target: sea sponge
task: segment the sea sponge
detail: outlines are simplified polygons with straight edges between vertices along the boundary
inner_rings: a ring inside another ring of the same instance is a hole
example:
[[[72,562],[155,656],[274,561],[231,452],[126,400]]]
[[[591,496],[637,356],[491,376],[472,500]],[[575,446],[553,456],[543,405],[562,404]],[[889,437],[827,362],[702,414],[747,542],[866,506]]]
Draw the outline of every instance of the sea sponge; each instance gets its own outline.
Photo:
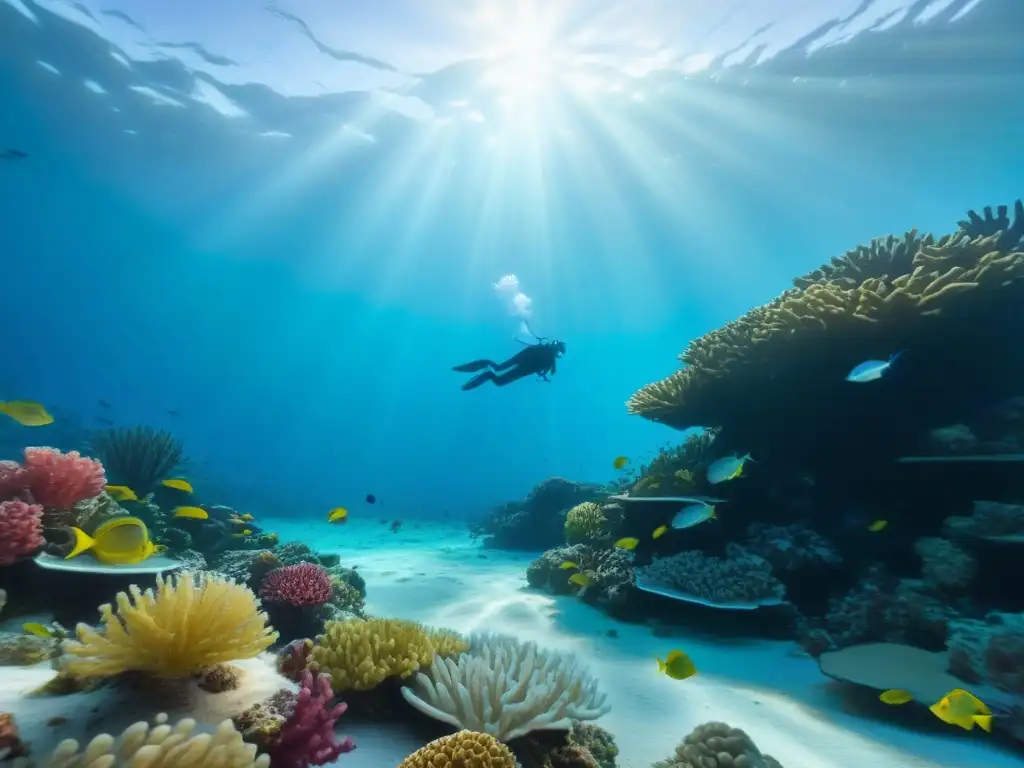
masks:
[[[0,501],[0,566],[10,565],[18,560],[32,555],[42,546],[43,542],[41,522],[43,511],[41,506],[28,504],[20,500]]]
[[[154,727],[145,722],[138,722],[124,730],[118,738],[106,733],[94,737],[84,749],[73,739],[63,740],[40,768],[175,768],[270,768],[269,755],[256,756],[257,747],[244,741],[229,719],[222,722],[213,734],[193,734],[197,723],[191,719],[183,719],[172,725],[167,724],[167,715],[161,714],[155,718]]]
[[[318,635],[309,656],[311,671],[330,673],[335,693],[351,690],[370,691],[387,678],[405,679],[432,660],[437,652],[448,655],[464,650],[469,645],[455,634],[444,630],[431,630],[418,623],[400,620],[378,619],[361,620],[328,621],[323,635]]]
[[[678,745],[673,756],[666,760],[655,763],[653,768],[782,768],[781,764],[772,757],[761,753],[747,734],[743,731],[721,722],[709,722],[698,726]]]
[[[76,629],[77,641],[65,641],[63,667],[67,673],[82,677],[115,675],[130,670],[147,672],[161,677],[183,677],[220,663],[254,657],[276,641],[278,634],[268,626],[266,614],[259,611],[259,602],[250,590],[218,575],[206,573],[182,573],[176,577],[157,577],[157,587],[143,592],[135,585],[130,586],[130,596],[123,592],[116,594],[117,612],[110,604],[100,605],[102,630],[80,623]]]
[[[564,525],[566,540],[570,543],[596,540],[607,537],[607,532],[605,528],[607,520],[600,506],[592,502],[585,502],[572,507],[567,513]]]
[[[507,741],[537,730],[569,730],[575,721],[596,719],[610,711],[606,695],[600,692],[597,680],[588,673],[571,654],[548,651],[531,642],[521,643],[513,638],[479,634],[472,639],[473,652],[462,654],[456,659],[435,658],[427,674],[417,673],[413,687],[403,687],[402,694],[407,702],[428,716],[457,727],[489,734],[501,741]]]
[[[747,552],[735,545],[728,545],[726,559],[709,557],[699,551],[691,550],[656,560],[650,565],[636,570],[636,588],[683,601],[724,608],[749,608],[782,603],[785,593],[784,585],[772,575],[771,566],[765,559]]]
[[[415,752],[400,763],[399,768],[513,768],[517,765],[514,755],[507,747],[492,736],[467,730],[462,731],[434,740]]]

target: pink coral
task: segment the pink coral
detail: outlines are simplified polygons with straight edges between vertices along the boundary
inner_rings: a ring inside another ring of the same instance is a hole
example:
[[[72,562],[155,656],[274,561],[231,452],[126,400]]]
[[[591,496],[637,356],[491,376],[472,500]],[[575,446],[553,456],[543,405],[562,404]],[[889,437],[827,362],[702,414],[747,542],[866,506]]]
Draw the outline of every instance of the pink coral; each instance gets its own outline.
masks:
[[[321,674],[314,677],[308,669],[301,675],[301,687],[296,698],[294,711],[281,727],[279,738],[269,751],[273,768],[306,768],[310,766],[320,766],[332,762],[341,755],[352,751],[356,747],[349,737],[338,743],[334,732],[336,720],[346,711],[347,705],[340,703],[332,707],[328,707],[333,694],[329,675]]]
[[[323,566],[308,563],[301,563],[272,570],[261,583],[260,597],[269,602],[297,606],[319,606],[328,602],[332,595],[332,585],[330,576]]]
[[[76,451],[65,453],[53,448],[25,448],[23,468],[27,474],[27,485],[34,501],[48,507],[63,509],[69,508],[78,502],[99,495],[107,481],[102,464],[96,460],[83,457]]]
[[[0,461],[0,499],[7,499],[17,496],[27,490],[28,482],[27,472],[17,462],[11,461]]]
[[[43,543],[41,522],[42,508],[37,505],[31,505],[19,500],[0,502],[0,565],[9,565],[21,558],[28,557],[41,547]]]

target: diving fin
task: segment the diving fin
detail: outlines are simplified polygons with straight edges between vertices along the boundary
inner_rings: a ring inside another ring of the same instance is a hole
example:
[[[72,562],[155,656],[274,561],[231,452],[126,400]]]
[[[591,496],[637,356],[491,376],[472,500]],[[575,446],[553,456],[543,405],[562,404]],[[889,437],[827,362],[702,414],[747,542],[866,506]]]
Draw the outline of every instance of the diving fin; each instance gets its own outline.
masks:
[[[465,364],[453,367],[452,371],[463,372],[476,372],[488,368],[492,368],[497,367],[495,363],[486,359],[479,359]]]

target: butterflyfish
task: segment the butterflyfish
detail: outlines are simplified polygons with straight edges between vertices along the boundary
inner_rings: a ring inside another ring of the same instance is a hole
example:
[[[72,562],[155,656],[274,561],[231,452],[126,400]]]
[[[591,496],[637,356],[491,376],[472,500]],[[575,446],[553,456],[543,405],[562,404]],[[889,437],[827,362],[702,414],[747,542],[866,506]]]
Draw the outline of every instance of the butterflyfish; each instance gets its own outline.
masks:
[[[708,482],[712,484],[716,484],[738,478],[742,476],[744,466],[747,460],[753,460],[749,453],[741,456],[735,454],[717,459],[708,466],[706,474]]]
[[[684,680],[695,675],[697,671],[693,662],[687,654],[679,649],[670,651],[665,660],[657,659],[658,671],[675,680]]]
[[[0,401],[0,411],[15,421],[24,426],[36,427],[50,425],[55,421],[43,405],[37,402],[24,400],[14,400],[12,401]]]
[[[628,457],[624,456],[618,456],[612,462],[614,469],[619,470],[623,469],[629,462]]]
[[[857,365],[850,371],[846,377],[846,381],[857,383],[864,383],[880,379],[884,375],[888,372],[892,364],[903,352],[897,352],[891,356],[888,360],[868,360]]]
[[[702,503],[698,503],[688,505],[675,514],[671,522],[671,528],[681,530],[695,526],[712,519],[716,519],[715,506]]]
[[[879,699],[884,703],[891,705],[901,705],[913,701],[913,696],[908,691],[901,689],[891,689],[885,691],[879,695]]]
[[[615,542],[615,547],[629,551],[635,550],[639,543],[639,539],[632,537],[624,537]]]
[[[143,521],[135,517],[118,517],[109,520],[100,525],[91,536],[79,528],[71,527],[74,538],[73,549],[64,559],[71,559],[87,552],[100,562],[112,565],[127,565],[139,563],[165,548],[154,545],[150,538],[148,530]]]
[[[654,530],[652,534],[652,539],[656,540],[662,536],[669,528],[669,526],[661,525]]]
[[[103,487],[107,494],[117,501],[138,501],[138,496],[130,487],[122,485],[107,485]]]
[[[192,494],[194,490],[192,485],[186,480],[182,478],[171,478],[161,481],[163,486],[188,493]]]
[[[929,708],[937,717],[945,722],[962,728],[969,731],[978,726],[987,732],[992,732],[992,714],[988,707],[979,699],[970,693],[962,689],[954,689]]]
[[[179,506],[174,509],[172,513],[174,517],[191,519],[204,520],[209,519],[209,513],[200,507],[196,506]]]
[[[328,523],[343,523],[347,522],[348,514],[348,510],[343,507],[338,507],[331,510],[328,514],[327,519]]]

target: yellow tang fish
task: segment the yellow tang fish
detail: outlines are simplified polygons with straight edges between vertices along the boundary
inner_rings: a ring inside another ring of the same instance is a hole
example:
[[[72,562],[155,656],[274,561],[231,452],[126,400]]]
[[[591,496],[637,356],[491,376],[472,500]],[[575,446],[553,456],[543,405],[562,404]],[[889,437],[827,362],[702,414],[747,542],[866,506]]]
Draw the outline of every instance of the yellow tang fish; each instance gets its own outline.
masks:
[[[108,494],[117,501],[138,501],[138,496],[130,487],[122,485],[107,485],[103,488]]]
[[[913,696],[908,691],[901,689],[891,689],[885,691],[879,695],[879,699],[884,703],[892,705],[901,705],[913,701]]]
[[[687,654],[680,650],[676,649],[671,651],[664,661],[657,659],[658,671],[675,680],[684,680],[695,675],[697,671],[695,665]]]
[[[582,587],[586,587],[590,585],[592,580],[586,573],[574,573],[569,579],[570,582]]]
[[[615,542],[615,547],[629,551],[635,550],[639,543],[639,539],[632,537],[624,537]]]
[[[328,513],[327,520],[330,523],[343,523],[347,522],[348,514],[348,510],[343,507],[338,507],[333,509]]]
[[[55,636],[51,629],[40,623],[34,622],[22,624],[22,629],[27,633],[44,638],[51,638]]]
[[[140,563],[165,548],[154,545],[150,539],[148,530],[143,521],[134,517],[118,517],[109,520],[100,525],[91,536],[75,526],[70,528],[75,538],[73,549],[64,559],[71,559],[88,551],[100,562],[112,565],[127,565]]]
[[[579,565],[577,563],[570,561],[565,561],[558,567],[562,570],[579,569]]]
[[[977,725],[987,732],[992,732],[992,714],[988,707],[976,697],[963,689],[954,689],[929,708],[937,717],[947,723],[958,726],[969,731]]]
[[[204,520],[209,519],[209,513],[200,507],[194,506],[179,506],[174,509],[172,513],[174,517]]]
[[[0,412],[5,414],[22,425],[31,427],[44,426],[54,423],[54,419],[46,410],[42,404],[32,401],[18,400],[0,402]]]
[[[653,531],[652,535],[652,539],[657,539],[661,537],[669,528],[669,527],[665,525],[661,525]]]
[[[163,480],[161,484],[166,487],[182,491],[188,493],[193,493],[193,486],[186,480],[182,478],[171,478]]]
[[[624,456],[617,456],[613,461],[613,465],[614,469],[619,470],[623,469],[629,462],[628,458]]]
[[[888,521],[884,520],[877,520],[869,525],[868,530],[870,532],[879,532],[888,526]]]

